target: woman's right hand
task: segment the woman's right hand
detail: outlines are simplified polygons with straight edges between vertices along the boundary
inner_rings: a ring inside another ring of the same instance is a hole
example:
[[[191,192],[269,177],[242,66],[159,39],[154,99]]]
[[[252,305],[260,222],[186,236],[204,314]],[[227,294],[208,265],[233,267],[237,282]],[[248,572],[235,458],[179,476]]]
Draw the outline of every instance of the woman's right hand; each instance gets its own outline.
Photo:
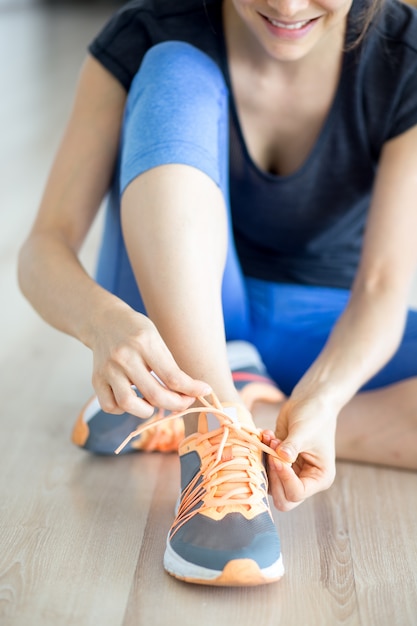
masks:
[[[180,369],[152,321],[144,315],[133,310],[122,301],[101,313],[99,323],[95,325],[93,337],[88,343],[93,352],[93,373],[92,382],[102,409],[108,413],[119,414],[127,412],[142,418],[151,417],[155,407],[176,411],[185,410],[195,401],[196,397],[210,394],[211,388],[206,383],[193,379]],[[144,397],[139,398],[132,387],[136,386]]]

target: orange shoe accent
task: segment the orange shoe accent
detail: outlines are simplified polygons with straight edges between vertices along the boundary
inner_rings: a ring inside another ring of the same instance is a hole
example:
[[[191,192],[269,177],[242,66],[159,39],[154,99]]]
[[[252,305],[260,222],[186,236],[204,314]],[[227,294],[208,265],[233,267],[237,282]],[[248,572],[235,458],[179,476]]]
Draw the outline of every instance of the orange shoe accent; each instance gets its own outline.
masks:
[[[207,580],[207,579],[190,578],[180,576],[176,574],[171,574],[176,578],[185,582],[204,585],[217,586],[228,586],[232,587],[251,586],[255,586],[274,583],[282,579],[282,574],[272,578],[268,578],[262,574],[261,570],[256,562],[250,559],[237,559],[227,563],[220,575],[216,578]]]
[[[89,434],[89,430],[88,425],[84,422],[83,417],[83,412],[81,412],[78,417],[72,431],[71,438],[72,442],[76,445],[80,447],[84,446],[88,438]]]
[[[151,417],[156,423],[154,427],[148,429],[142,433],[140,437],[131,444],[133,449],[149,452],[177,452],[180,444],[184,438],[185,434],[183,420],[179,417],[168,422],[164,419],[167,415],[163,409],[159,409],[155,417]]]

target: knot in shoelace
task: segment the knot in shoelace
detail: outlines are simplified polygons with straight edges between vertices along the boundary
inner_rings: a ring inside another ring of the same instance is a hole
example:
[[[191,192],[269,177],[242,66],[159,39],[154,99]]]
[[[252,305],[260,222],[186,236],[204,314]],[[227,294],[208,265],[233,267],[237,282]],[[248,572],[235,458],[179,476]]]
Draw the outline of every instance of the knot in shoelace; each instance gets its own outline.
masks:
[[[278,458],[277,453],[261,441],[260,430],[253,426],[241,423],[226,412],[216,396],[212,394],[211,403],[202,397],[198,398],[202,405],[179,412],[175,412],[165,415],[160,411],[144,424],[140,426],[125,439],[115,452],[117,454],[134,438],[139,436],[151,428],[188,415],[205,413],[215,415],[219,422],[219,428],[195,435],[201,460],[201,467],[182,493],[175,526],[175,531],[195,515],[210,507],[221,511],[225,506],[244,507],[248,509],[267,501],[267,477],[259,456],[263,452]]]

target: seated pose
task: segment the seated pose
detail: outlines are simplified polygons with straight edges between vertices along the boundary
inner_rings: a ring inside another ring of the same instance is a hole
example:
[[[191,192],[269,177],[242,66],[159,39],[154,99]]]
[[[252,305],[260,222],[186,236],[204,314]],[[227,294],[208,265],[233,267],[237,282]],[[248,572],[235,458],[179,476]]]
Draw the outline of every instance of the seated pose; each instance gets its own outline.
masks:
[[[334,482],[336,458],[417,469],[417,314],[408,305],[417,259],[417,10],[394,0],[284,0],[134,0],[121,7],[92,43],[81,74],[72,114],[55,161],[37,218],[20,254],[19,275],[23,292],[46,322],[80,340],[93,351],[93,384],[96,395],[84,408],[74,427],[73,439],[80,447],[99,453],[178,448],[181,462],[181,495],[163,563],[170,574],[190,582],[218,585],[254,585],[278,580],[283,572],[279,540],[268,504],[268,488],[276,508],[286,512]],[[78,252],[107,192],[108,204],[96,280],[89,276],[78,261]],[[278,415],[275,432],[255,427],[257,400],[266,400]],[[266,451],[268,478],[262,461]]]

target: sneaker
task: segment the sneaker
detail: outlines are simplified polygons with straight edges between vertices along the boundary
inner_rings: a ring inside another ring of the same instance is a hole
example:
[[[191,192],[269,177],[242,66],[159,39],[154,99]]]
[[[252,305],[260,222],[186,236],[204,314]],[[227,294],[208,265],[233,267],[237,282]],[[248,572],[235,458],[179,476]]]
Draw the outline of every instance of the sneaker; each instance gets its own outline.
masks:
[[[273,380],[269,377],[265,366],[255,346],[245,341],[232,341],[227,343],[227,351],[229,364],[232,371],[232,375],[235,386],[248,410],[252,413],[255,402],[277,403],[282,402],[285,398],[284,394],[280,391]]]
[[[241,405],[222,406],[213,394],[213,404],[208,403],[204,398],[198,398],[205,406],[188,410],[176,415],[199,412],[198,431],[185,439],[180,446],[179,451],[181,466],[181,492],[176,517],[168,535],[164,561],[165,570],[173,576],[190,583],[220,586],[253,586],[278,581],[284,573],[279,539],[270,509],[267,490],[268,482],[265,468],[262,461],[264,452],[275,455],[274,451],[261,442],[260,431],[254,427],[250,414]],[[133,437],[142,432],[146,425],[130,435],[118,451]]]
[[[123,453],[139,451],[177,452],[179,444],[184,439],[184,426],[181,418],[167,422],[160,419],[169,414],[162,409],[157,409],[151,419],[158,422],[154,428],[149,428],[149,419],[145,420],[128,413],[118,415],[107,413],[101,409],[97,397],[93,396],[80,412],[73,429],[71,439],[74,444],[91,452],[104,455],[115,455],[115,450],[126,437],[140,425],[146,423],[148,428],[139,438],[130,441],[123,449]],[[134,387],[136,392],[139,397],[141,393]]]

